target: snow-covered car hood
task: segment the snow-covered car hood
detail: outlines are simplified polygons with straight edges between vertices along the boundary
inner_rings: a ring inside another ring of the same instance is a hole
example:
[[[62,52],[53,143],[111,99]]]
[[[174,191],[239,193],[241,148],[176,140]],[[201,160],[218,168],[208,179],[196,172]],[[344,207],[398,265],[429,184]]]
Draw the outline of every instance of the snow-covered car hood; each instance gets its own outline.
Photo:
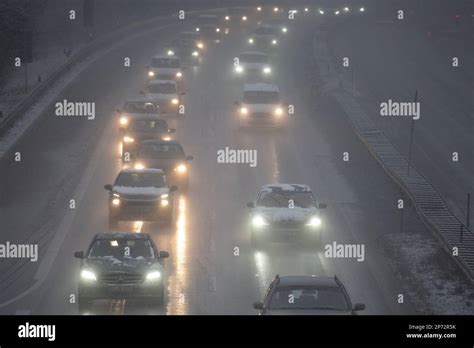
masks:
[[[165,187],[160,188],[154,187],[137,187],[117,186],[113,186],[112,192],[126,197],[139,196],[143,197],[154,198],[158,197],[163,194],[169,193],[169,188]]]
[[[275,104],[243,104],[243,106],[247,108],[249,112],[249,113],[256,112],[274,112],[277,107],[278,109],[279,105]]]
[[[254,210],[253,215],[260,215],[266,220],[274,222],[289,221],[302,222],[306,221],[311,217],[318,214],[318,209],[313,207],[314,208],[301,208],[297,207],[293,208],[285,208],[277,207],[279,208],[267,207],[261,207],[257,206]]]
[[[149,69],[155,73],[155,75],[176,75],[176,73],[180,71],[180,68],[166,68],[152,67]]]

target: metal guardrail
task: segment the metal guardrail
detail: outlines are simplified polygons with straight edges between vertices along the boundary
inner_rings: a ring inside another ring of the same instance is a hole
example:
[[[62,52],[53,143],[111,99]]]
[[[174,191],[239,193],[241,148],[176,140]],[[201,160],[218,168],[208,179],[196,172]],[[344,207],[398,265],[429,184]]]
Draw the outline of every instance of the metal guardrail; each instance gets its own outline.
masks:
[[[314,54],[319,66],[327,69],[320,69],[320,76],[325,85],[320,89],[326,94],[331,94],[341,106],[347,115],[358,135],[367,146],[369,150],[387,173],[402,189],[412,201],[423,222],[430,230],[435,232],[435,236],[441,241],[443,246],[473,282],[474,280],[474,235],[452,211],[428,179],[411,166],[408,173],[408,162],[381,131],[377,129],[374,123],[365,113],[347,88],[338,88],[347,84],[341,80],[330,56],[326,41],[325,31],[320,31],[315,37],[313,43]],[[457,257],[453,254],[457,248]]]

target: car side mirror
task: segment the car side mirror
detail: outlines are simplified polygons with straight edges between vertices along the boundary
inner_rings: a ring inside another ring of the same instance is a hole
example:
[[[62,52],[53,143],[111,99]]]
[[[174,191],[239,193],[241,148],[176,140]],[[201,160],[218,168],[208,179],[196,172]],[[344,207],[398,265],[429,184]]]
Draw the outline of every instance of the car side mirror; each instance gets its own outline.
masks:
[[[238,106],[242,104],[238,101],[234,101],[234,105]]]
[[[254,202],[249,202],[245,205],[247,205],[247,207],[252,208],[256,207],[255,206]]]
[[[83,259],[84,257],[84,251],[77,251],[74,253],[74,257],[79,259]]]
[[[187,157],[186,155],[186,160],[189,161],[193,160],[195,158],[193,156],[189,155]]]
[[[160,251],[159,254],[159,258],[169,258],[169,253],[166,251]]]
[[[176,131],[176,129],[172,128],[171,128],[167,131],[170,133],[175,133]]]
[[[108,191],[112,191],[112,185],[110,184],[106,184],[108,185],[104,185],[104,189]]]
[[[319,203],[318,206],[319,209],[326,209],[327,208],[327,204],[323,203]]]
[[[140,95],[145,95],[145,91],[143,90],[141,90],[139,91]]]
[[[253,304],[253,308],[257,310],[264,310],[264,306],[262,302],[254,302]]]
[[[362,303],[356,303],[354,306],[353,310],[356,311],[361,311],[366,309],[366,305]]]
[[[176,185],[172,185],[171,187],[170,185],[170,192],[174,192],[178,190],[178,187]]]

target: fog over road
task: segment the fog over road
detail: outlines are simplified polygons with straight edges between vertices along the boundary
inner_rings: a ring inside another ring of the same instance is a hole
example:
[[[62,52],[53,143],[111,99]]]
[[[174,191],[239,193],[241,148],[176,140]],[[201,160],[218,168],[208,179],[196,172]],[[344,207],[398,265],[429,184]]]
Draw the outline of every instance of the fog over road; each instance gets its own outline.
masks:
[[[275,275],[336,275],[344,282],[353,302],[364,302],[368,308],[361,314],[412,314],[429,307],[421,286],[409,278],[401,276],[412,265],[393,249],[393,240],[400,234],[400,215],[396,205],[401,193],[356,135],[341,108],[330,98],[315,93],[314,88],[318,83],[312,48],[313,34],[320,29],[321,19],[295,21],[273,59],[274,72],[269,80],[279,85],[285,101],[296,107],[287,128],[280,131],[238,130],[234,102],[240,98],[243,81],[235,77],[232,67],[234,57],[244,50],[248,30],[240,28],[232,31],[221,43],[207,47],[200,66],[185,69],[185,118],[170,122],[187,153],[195,157],[190,166],[190,183],[188,192],[178,192],[175,201],[175,225],[166,228],[157,223],[140,222],[120,223],[120,231],[148,232],[160,248],[171,253],[164,266],[168,277],[164,306],[158,309],[130,300],[97,301],[92,312],[96,314],[255,314],[252,303],[260,298]],[[26,291],[24,296],[0,308],[0,314],[30,313],[35,314],[77,314],[77,305],[70,302],[70,294],[76,294],[79,261],[73,257],[74,251],[86,249],[95,233],[107,232],[108,196],[102,185],[112,183],[121,167],[119,151],[120,136],[115,111],[127,96],[136,95],[146,84],[146,68],[152,55],[167,45],[184,24],[177,24],[125,44],[96,61],[65,89],[57,101],[95,101],[96,119],[54,116],[54,106],[50,105],[35,124],[16,144],[12,152],[21,151],[22,162],[12,162],[12,153],[0,159],[0,243],[40,243],[40,257],[37,263],[9,260],[0,262],[0,304]],[[250,245],[246,202],[254,200],[261,185],[279,182],[308,184],[321,201],[329,205],[323,215],[324,243],[356,243],[365,245],[365,260],[326,258],[322,249],[314,250],[290,243],[270,243],[260,251]],[[223,164],[217,162],[217,151],[225,148],[258,150],[257,165],[254,169],[247,164]],[[407,205],[404,215],[404,232],[430,239],[430,234],[417,216],[414,207]],[[436,263],[451,263],[446,255],[439,251]],[[393,63],[404,57],[403,52],[392,51]],[[124,56],[132,57],[132,67],[123,68]],[[69,209],[69,199],[76,199],[76,210]],[[343,162],[343,152],[350,152],[350,161]],[[398,303],[398,294],[404,294],[404,303]]]

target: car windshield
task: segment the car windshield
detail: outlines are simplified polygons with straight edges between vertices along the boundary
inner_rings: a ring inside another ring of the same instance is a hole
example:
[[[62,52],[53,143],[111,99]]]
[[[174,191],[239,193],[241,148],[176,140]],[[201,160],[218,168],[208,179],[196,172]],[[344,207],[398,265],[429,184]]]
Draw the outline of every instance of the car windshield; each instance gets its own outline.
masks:
[[[172,83],[162,83],[156,84],[152,83],[148,85],[148,90],[150,93],[167,94],[176,94],[177,92],[176,85]]]
[[[243,54],[240,56],[240,60],[244,62],[255,63],[264,63],[268,62],[268,58],[266,55],[254,54]]]
[[[145,143],[140,146],[139,151],[139,158],[155,158],[170,159],[177,158],[177,159],[186,157],[180,144],[163,144],[149,143]]]
[[[158,108],[155,103],[147,102],[127,102],[124,107],[124,111],[130,113],[158,113]]]
[[[275,35],[277,34],[277,30],[275,28],[271,27],[261,27],[255,30],[255,32],[256,35]]]
[[[343,292],[339,287],[293,286],[281,286],[276,289],[271,298],[269,308],[276,310],[319,310],[332,310],[349,311],[349,305]]]
[[[157,187],[157,188],[166,186],[165,177],[163,173],[156,172],[150,173],[137,173],[122,172],[118,176],[115,182],[114,186],[135,187]]]
[[[157,68],[178,68],[180,67],[180,63],[179,59],[163,58],[153,58],[152,61],[151,66]]]
[[[257,205],[265,207],[284,207],[288,208],[292,201],[294,207],[306,208],[315,207],[315,202],[313,196],[311,192],[279,191],[281,192],[271,191],[266,192],[262,192],[259,198]]]
[[[128,125],[128,130],[132,131],[141,132],[150,132],[154,131],[156,132],[163,131],[167,131],[168,129],[168,125],[166,121],[164,120],[158,119],[154,119],[156,120],[131,120],[129,126]]]
[[[279,94],[278,92],[270,91],[245,91],[243,97],[243,102],[247,104],[276,104],[280,102]]]
[[[120,238],[115,240],[105,239],[101,240],[101,239],[95,241],[91,247],[88,257],[93,258],[113,258],[122,260],[125,259],[153,259],[155,256],[152,246],[149,240],[135,239],[124,239]]]

